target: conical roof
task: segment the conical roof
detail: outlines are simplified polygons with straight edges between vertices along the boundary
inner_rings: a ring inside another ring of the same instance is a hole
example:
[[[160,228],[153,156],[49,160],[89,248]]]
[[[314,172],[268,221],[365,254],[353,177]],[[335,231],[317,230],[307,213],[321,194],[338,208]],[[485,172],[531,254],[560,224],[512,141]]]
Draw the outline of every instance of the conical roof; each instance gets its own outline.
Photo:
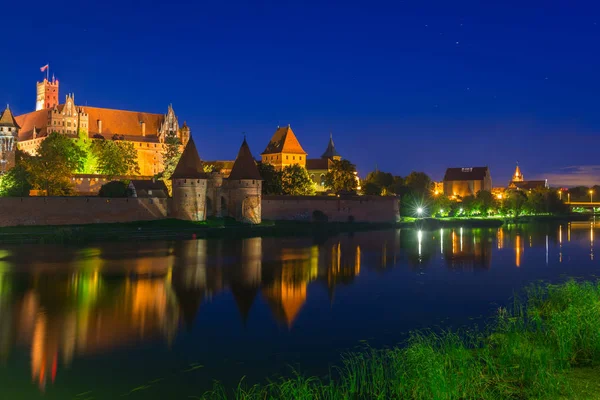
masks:
[[[524,180],[524,178],[522,174],[518,164],[516,166],[515,172],[513,176],[513,181],[516,182],[520,182]]]
[[[0,126],[5,127],[14,127],[18,129],[20,129],[20,128],[15,119],[8,105],[7,105],[6,109],[3,111],[0,117]]]
[[[230,180],[240,180],[244,179],[255,180],[262,180],[258,168],[245,138],[241,146],[229,177]]]
[[[206,179],[207,176],[203,169],[203,166],[201,161],[193,139],[191,136],[176,167],[170,179]]]
[[[340,157],[341,159],[341,155],[336,151],[334,143],[333,141],[331,133],[328,145],[325,151],[321,157],[324,158],[329,158]]]
[[[278,127],[271,140],[262,154],[276,154],[280,153],[301,154],[305,155],[307,154],[303,149],[294,133],[289,125],[286,127]]]

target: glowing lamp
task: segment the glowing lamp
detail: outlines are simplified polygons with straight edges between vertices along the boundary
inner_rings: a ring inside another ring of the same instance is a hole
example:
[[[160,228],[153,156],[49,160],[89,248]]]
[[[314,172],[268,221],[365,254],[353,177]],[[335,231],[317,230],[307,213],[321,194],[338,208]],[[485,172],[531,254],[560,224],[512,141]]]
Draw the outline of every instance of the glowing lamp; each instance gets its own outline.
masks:
[[[417,214],[420,215],[423,213],[423,209],[424,208],[420,207],[418,208],[417,209]]]

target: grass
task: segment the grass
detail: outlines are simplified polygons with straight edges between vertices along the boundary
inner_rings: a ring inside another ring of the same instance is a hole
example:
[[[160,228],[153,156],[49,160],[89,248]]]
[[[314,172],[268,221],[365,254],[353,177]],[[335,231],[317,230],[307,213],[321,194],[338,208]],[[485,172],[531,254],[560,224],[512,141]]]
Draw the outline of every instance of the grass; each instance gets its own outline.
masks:
[[[523,300],[516,300],[511,310],[501,308],[485,332],[435,332],[414,333],[403,346],[386,349],[371,349],[344,355],[341,365],[332,371],[326,380],[298,375],[262,385],[248,385],[242,380],[236,388],[230,390],[217,383],[212,390],[204,394],[205,399],[438,399],[600,399],[600,283],[570,281],[560,285],[533,286],[528,289]]]

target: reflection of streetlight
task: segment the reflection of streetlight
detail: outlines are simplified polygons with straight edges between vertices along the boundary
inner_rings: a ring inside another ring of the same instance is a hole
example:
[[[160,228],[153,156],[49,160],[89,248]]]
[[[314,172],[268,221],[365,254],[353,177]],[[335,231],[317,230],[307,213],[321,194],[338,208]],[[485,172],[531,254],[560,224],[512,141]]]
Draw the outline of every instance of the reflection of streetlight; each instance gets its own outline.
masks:
[[[590,198],[590,200],[591,204],[593,202],[593,198],[594,190],[589,190]]]
[[[568,203],[570,203],[570,192],[567,192]]]

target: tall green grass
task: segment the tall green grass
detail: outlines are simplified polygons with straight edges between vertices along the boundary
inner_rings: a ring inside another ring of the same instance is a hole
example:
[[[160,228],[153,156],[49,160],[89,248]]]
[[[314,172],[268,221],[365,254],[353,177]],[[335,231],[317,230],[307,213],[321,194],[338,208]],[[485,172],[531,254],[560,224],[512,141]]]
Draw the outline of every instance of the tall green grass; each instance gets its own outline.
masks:
[[[205,399],[446,399],[536,399],[579,398],[570,383],[571,370],[575,367],[594,367],[600,363],[600,283],[570,281],[560,285],[538,285],[529,288],[522,300],[516,300],[511,310],[501,308],[486,332],[459,333],[447,332],[439,334],[432,332],[414,333],[403,346],[387,349],[368,349],[363,352],[350,353],[343,356],[341,365],[332,372],[327,380],[298,375],[263,385],[249,386],[242,380],[237,388],[227,389],[217,383],[212,390],[204,394]]]

